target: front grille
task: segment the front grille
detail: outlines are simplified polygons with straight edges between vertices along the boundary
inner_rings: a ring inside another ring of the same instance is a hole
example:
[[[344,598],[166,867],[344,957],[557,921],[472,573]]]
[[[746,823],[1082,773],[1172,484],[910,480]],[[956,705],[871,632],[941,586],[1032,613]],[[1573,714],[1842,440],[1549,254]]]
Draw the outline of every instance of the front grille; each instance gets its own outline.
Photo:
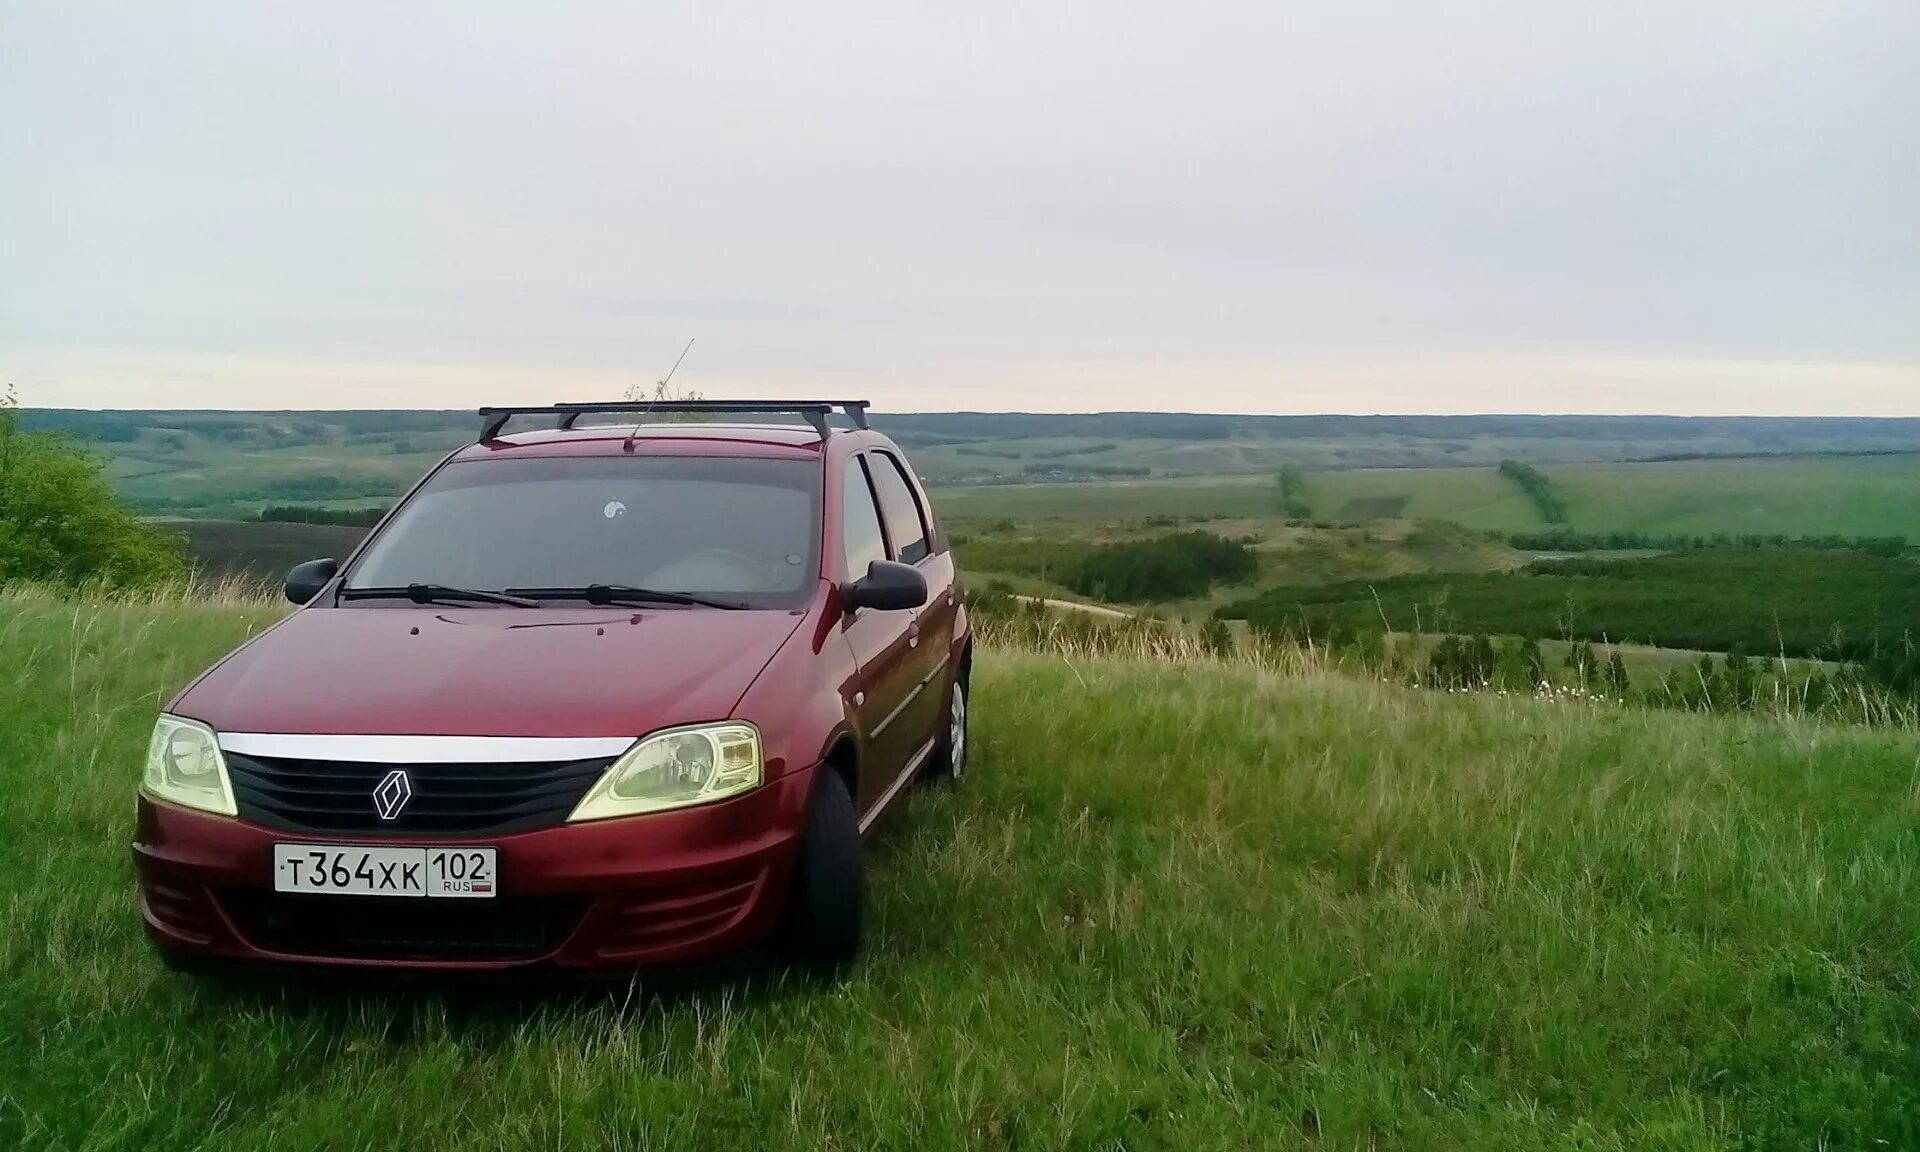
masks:
[[[615,758],[599,758],[564,762],[391,764],[249,756],[228,752],[225,756],[240,817],[260,824],[291,831],[381,836],[483,836],[523,831],[561,824]],[[377,810],[374,792],[396,767],[406,773],[411,794],[394,819],[382,819]]]
[[[578,923],[585,904],[578,900],[499,897],[485,900],[301,895],[250,889],[225,889],[219,895],[220,902],[244,937],[260,948],[289,954],[350,959],[431,960],[503,960],[539,958],[555,950]]]

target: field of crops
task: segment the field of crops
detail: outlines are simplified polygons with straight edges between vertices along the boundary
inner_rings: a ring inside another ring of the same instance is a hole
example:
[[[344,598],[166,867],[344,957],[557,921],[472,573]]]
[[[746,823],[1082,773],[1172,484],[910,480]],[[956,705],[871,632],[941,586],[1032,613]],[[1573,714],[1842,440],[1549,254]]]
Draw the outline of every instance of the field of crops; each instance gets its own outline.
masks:
[[[601,993],[547,989],[506,996],[411,985],[336,988],[304,981],[229,984],[170,975],[145,952],[129,893],[130,796],[153,713],[174,687],[274,612],[173,605],[78,607],[0,599],[0,774],[0,1036],[0,1147],[16,1150],[325,1149],[1083,1148],[1770,1149],[1913,1147],[1920,1138],[1920,1041],[1916,757],[1913,736],[1420,692],[1318,675],[991,652],[978,665],[976,771],[960,791],[923,793],[873,848],[871,947],[842,986],[807,986],[765,969]]]
[[[364,528],[334,525],[250,521],[184,520],[164,523],[164,529],[181,537],[185,551],[201,576],[213,579],[236,577],[265,582],[276,582],[294,565],[321,557],[344,558],[366,533]]]
[[[1631,530],[1658,533],[1920,536],[1920,454],[1834,458],[1699,460],[1605,464],[1564,464],[1539,469],[1568,509],[1567,529],[1584,532]],[[1337,522],[1392,518],[1436,519],[1500,533],[1537,531],[1546,526],[1533,500],[1493,467],[1356,469],[1304,473],[1304,495],[1314,519]],[[942,493],[942,507],[949,515],[1092,521],[1154,516],[1278,517],[1284,515],[1282,495],[1273,475],[1255,477],[967,487]]]
[[[1920,538],[1920,455],[1870,457],[1669,461],[1627,464],[1565,464],[1540,469],[1567,508],[1567,528],[1583,532],[1630,530],[1657,533],[1748,533],[1802,535],[1901,535]],[[1470,527],[1506,532],[1538,531],[1545,523],[1523,491],[1492,469],[1378,469],[1311,474],[1314,515],[1339,520],[1368,518],[1367,501],[1405,500],[1397,515],[1451,520]]]

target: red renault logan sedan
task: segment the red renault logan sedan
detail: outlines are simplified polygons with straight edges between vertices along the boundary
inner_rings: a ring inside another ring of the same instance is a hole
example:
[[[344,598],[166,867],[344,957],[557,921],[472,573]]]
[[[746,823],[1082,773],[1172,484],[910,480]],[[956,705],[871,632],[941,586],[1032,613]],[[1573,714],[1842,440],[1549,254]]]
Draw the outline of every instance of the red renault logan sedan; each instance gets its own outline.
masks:
[[[624,969],[685,964],[768,943],[808,967],[837,969],[857,952],[863,903],[862,840],[920,774],[958,778],[965,769],[971,636],[952,557],[922,489],[897,446],[867,427],[864,402],[730,402],[482,409],[482,435],[431,470],[345,561],[310,561],[289,575],[286,594],[302,607],[213,666],[174,699],[156,724],[146,763],[133,848],[143,923],[164,958],[182,967],[223,960],[449,969]],[[577,425],[582,414],[796,412],[808,423]],[[539,413],[559,426],[505,435],[510,418]]]

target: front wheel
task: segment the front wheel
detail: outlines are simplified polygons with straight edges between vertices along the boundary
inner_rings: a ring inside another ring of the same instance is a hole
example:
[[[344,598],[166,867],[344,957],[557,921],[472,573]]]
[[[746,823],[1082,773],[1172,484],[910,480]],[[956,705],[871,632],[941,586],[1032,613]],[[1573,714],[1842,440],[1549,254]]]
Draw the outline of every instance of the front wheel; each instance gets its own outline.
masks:
[[[820,975],[834,975],[852,962],[858,952],[865,898],[862,846],[855,807],[843,779],[829,768],[824,767],[808,813],[790,890],[781,937],[781,950],[794,964]]]

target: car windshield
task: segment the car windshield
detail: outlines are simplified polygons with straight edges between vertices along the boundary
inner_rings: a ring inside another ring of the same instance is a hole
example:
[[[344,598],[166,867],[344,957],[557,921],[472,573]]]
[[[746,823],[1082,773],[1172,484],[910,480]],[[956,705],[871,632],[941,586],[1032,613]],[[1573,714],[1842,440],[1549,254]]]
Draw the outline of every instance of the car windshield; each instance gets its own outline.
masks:
[[[518,593],[546,603],[534,590],[576,591],[603,584],[630,591],[594,593],[626,604],[637,588],[753,607],[792,607],[806,600],[818,578],[820,467],[815,461],[727,457],[623,456],[495,459],[450,464],[431,477],[372,542],[349,574],[345,592],[414,588]]]

